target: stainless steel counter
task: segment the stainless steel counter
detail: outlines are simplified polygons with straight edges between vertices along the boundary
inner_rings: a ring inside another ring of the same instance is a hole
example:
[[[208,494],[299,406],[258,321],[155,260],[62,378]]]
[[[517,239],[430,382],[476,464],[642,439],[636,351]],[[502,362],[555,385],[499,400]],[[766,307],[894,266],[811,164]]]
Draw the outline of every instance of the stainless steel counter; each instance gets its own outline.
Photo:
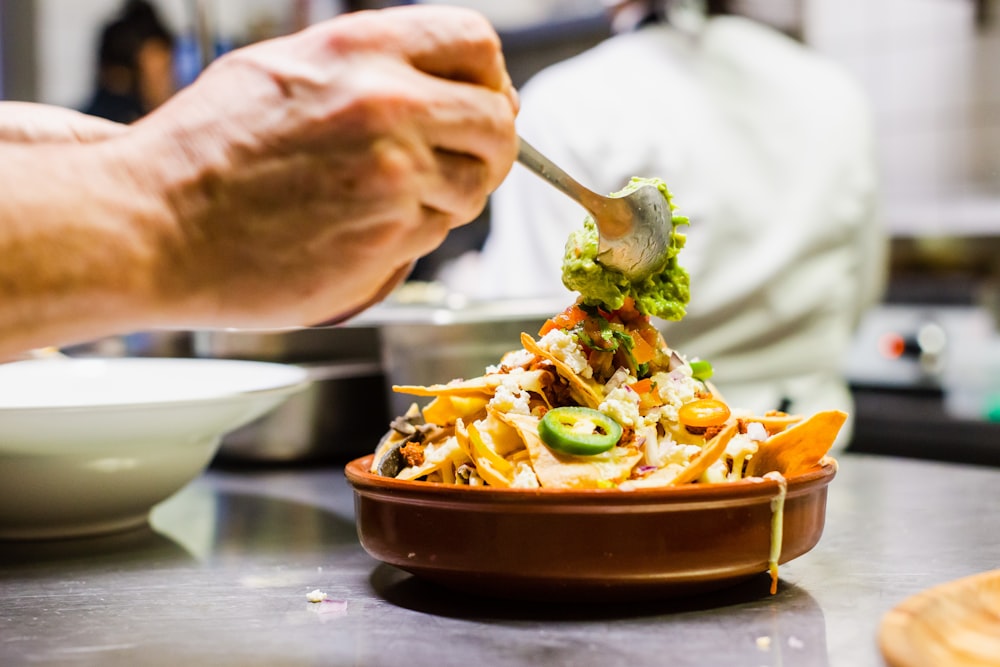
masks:
[[[266,471],[213,470],[153,511],[152,528],[97,539],[32,544],[0,542],[0,665],[435,665],[562,665],[612,667],[617,665],[850,666],[883,665],[875,639],[881,616],[905,597],[934,584],[1000,567],[1000,469],[844,454],[838,478],[831,484],[826,533],[814,551],[782,567],[779,594],[770,597],[766,574],[732,590],[699,598],[632,605],[540,605],[481,599],[432,587],[371,559],[358,544],[352,520],[352,494],[339,469]],[[306,595],[316,588],[328,594],[328,602],[310,604]]]

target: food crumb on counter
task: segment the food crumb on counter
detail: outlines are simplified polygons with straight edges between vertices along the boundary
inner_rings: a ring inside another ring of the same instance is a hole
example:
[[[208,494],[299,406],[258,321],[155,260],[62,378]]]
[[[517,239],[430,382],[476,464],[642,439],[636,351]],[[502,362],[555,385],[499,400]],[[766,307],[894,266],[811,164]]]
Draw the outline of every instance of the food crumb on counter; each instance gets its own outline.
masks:
[[[329,599],[326,593],[318,589],[315,589],[307,594],[307,601],[314,603],[319,603]]]
[[[348,612],[348,600],[324,599],[316,604],[309,605],[308,610],[317,615],[322,622],[326,622],[346,616]]]
[[[761,636],[756,638],[756,644],[758,648],[762,651],[769,651],[771,644],[771,637],[767,636]]]
[[[794,636],[790,636],[788,640],[788,647],[795,649],[799,649],[804,648],[804,642],[800,639]]]

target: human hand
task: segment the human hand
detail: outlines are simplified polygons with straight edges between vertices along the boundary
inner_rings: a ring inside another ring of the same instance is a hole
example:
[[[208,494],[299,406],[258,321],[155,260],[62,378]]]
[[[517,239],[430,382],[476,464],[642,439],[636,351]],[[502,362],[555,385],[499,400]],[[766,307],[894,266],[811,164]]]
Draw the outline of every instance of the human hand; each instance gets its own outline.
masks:
[[[170,215],[159,242],[167,249],[162,271],[163,307],[182,310],[190,325],[277,326],[314,323],[353,311],[383,296],[414,260],[439,245],[449,230],[476,217],[517,156],[514,118],[518,105],[494,30],[480,14],[454,7],[426,6],[351,13],[290,36],[254,45],[220,58],[195,83],[133,126],[132,173],[139,184],[163,191]]]
[[[125,125],[81,113],[74,110],[47,105],[22,102],[3,102],[0,106],[0,142],[33,143],[61,143],[65,142],[84,143],[104,140],[118,135],[128,129]]]

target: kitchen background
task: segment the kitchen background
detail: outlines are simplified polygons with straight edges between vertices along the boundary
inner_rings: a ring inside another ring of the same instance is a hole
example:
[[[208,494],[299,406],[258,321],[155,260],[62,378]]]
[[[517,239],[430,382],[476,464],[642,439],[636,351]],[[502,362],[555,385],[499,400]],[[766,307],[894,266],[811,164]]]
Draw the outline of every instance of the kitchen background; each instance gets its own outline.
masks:
[[[884,303],[861,324],[854,350],[844,364],[858,399],[856,436],[852,449],[1000,464],[1000,339],[996,334],[1000,313],[1000,0],[742,0],[740,12],[776,26],[843,63],[868,91],[876,114],[886,223],[892,238],[890,281]],[[3,98],[80,107],[92,89],[99,28],[120,6],[119,0],[6,0],[0,4],[0,88]],[[289,31],[341,12],[401,3],[358,0],[159,0],[154,2],[179,39],[177,66],[181,81],[190,81],[200,69],[198,26],[207,27],[216,52]],[[589,47],[610,34],[599,0],[462,0],[449,3],[475,7],[488,15],[501,32],[515,85],[522,83],[541,67]],[[480,242],[488,225],[488,213],[457,236],[437,260]]]

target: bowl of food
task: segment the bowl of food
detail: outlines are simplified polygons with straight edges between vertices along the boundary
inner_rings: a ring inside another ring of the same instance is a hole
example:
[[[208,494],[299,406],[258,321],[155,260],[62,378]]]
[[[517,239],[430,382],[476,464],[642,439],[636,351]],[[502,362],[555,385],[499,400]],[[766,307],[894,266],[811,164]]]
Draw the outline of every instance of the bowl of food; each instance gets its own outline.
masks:
[[[828,485],[836,473],[836,462],[826,455],[847,415],[834,409],[806,417],[776,412],[756,416],[728,405],[709,380],[712,366],[669,349],[658,330],[629,302],[612,311],[577,303],[543,324],[536,337],[523,331],[520,345],[478,376],[432,385],[396,385],[397,393],[425,400],[394,420],[372,454],[349,463],[345,472],[355,491],[357,526],[362,545],[373,557],[429,580],[462,590],[507,597],[568,600],[629,599],[693,593],[723,587],[769,571],[776,587],[778,565],[806,553],[818,543],[824,527]]]
[[[308,386],[307,372],[294,366],[246,361],[158,358],[49,358],[0,364],[0,539],[28,539],[66,537],[111,532],[145,524],[150,509],[197,477],[213,458],[224,434],[257,418]]]
[[[576,301],[532,330],[523,328],[498,359],[477,376],[463,374],[441,384],[395,383],[393,390],[413,402],[392,424],[371,455],[348,464],[345,473],[355,492],[358,531],[362,545],[376,558],[427,579],[470,592],[509,597],[566,600],[632,599],[704,591],[770,572],[772,593],[777,589],[779,564],[804,554],[817,544],[824,526],[827,491],[837,463],[826,456],[848,415],[835,409],[802,416],[773,411],[759,416],[729,404],[712,383],[713,368],[707,360],[687,357],[669,346],[651,318],[683,318],[689,296],[688,275],[676,260],[685,238],[675,230],[688,220],[673,215],[663,260],[652,274],[633,278],[602,264],[597,228],[591,218],[567,240],[562,275],[564,285],[580,294]],[[662,193],[671,212],[670,195],[662,181],[644,179]]]
[[[837,469],[832,458],[785,480],[749,479],[731,483],[697,484],[628,493],[613,489],[520,489],[462,486],[385,478],[369,471],[373,455],[349,463],[345,471],[355,490],[357,527],[363,547],[376,559],[454,590],[487,596],[544,601],[624,601],[697,594],[737,584],[808,552],[819,542],[824,526],[828,486]]]

